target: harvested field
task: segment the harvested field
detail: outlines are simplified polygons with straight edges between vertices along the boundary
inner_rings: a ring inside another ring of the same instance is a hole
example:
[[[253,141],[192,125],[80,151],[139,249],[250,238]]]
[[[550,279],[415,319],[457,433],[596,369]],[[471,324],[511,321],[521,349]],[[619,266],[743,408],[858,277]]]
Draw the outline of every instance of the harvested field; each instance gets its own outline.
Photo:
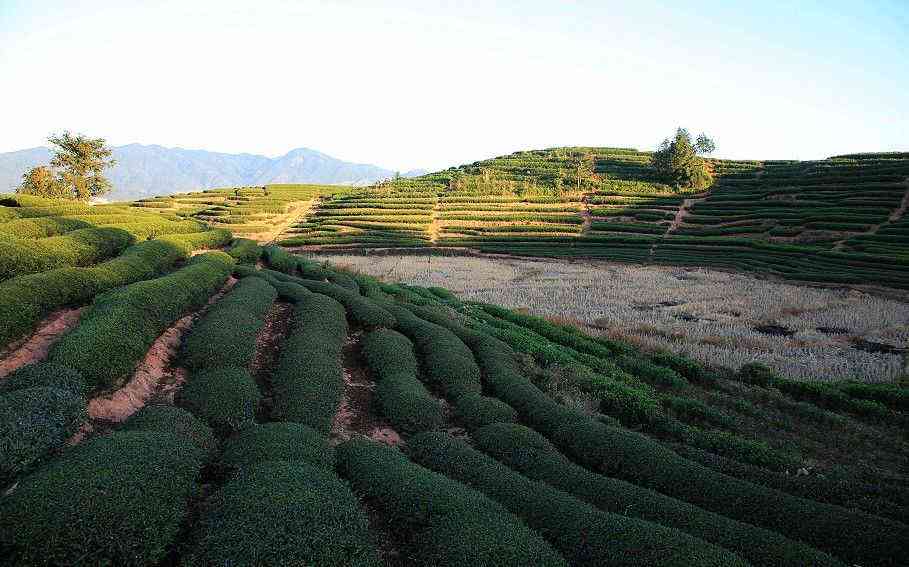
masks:
[[[853,289],[800,286],[715,270],[628,265],[594,261],[527,260],[514,258],[408,255],[366,255],[318,253],[311,257],[385,279],[418,285],[447,287],[464,299],[527,309],[530,313],[583,324],[592,334],[605,334],[648,348],[667,348],[708,363],[736,368],[748,362],[762,361],[789,378],[826,381],[855,378],[878,382],[893,381],[904,372],[905,348],[909,339],[909,300],[902,293],[887,297]],[[869,342],[894,347],[874,349],[861,348]]]

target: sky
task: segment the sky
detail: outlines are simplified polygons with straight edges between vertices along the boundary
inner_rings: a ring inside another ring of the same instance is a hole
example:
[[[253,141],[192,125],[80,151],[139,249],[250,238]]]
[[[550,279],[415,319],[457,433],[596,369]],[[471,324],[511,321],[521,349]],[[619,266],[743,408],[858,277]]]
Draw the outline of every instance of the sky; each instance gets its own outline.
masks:
[[[718,157],[741,159],[814,159],[857,151],[909,150],[909,0],[702,1],[418,1],[342,0],[82,1],[0,0],[0,152],[42,145],[50,133],[69,130],[104,138],[115,145],[137,142],[234,153],[245,152],[277,156],[297,147],[309,147],[342,159],[402,170],[417,168],[437,169],[526,149],[572,145],[654,148],[679,125],[715,138]]]

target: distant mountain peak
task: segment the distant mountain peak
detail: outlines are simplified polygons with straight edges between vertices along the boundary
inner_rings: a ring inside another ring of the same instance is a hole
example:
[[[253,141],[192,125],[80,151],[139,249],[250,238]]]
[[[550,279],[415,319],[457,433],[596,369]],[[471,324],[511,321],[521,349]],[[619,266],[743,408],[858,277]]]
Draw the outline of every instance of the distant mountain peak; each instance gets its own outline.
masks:
[[[135,142],[112,148],[117,164],[108,174],[115,189],[107,197],[113,200],[126,200],[215,187],[277,183],[304,183],[366,185],[394,176],[395,172],[375,165],[347,162],[307,147],[294,148],[283,155],[273,158],[251,153],[227,153],[139,143]],[[48,162],[52,150],[46,147],[36,147],[12,152],[0,153],[0,192],[12,191],[20,183],[23,173],[31,167]],[[413,170],[404,176],[426,173],[421,170]]]

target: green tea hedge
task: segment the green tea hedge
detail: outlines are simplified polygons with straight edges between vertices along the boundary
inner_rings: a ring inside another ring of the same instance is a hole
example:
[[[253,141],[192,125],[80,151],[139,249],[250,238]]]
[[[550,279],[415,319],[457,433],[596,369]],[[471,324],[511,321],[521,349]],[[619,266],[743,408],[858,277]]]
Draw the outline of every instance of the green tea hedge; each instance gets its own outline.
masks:
[[[187,439],[171,434],[155,432],[118,432],[93,438],[69,450],[43,468],[21,480],[15,490],[0,499],[0,554],[9,565],[25,566],[78,564],[140,566],[155,564],[164,558],[167,548],[174,542],[187,511],[187,500],[198,491],[195,480],[202,467],[205,453]]]
[[[446,566],[563,566],[568,564],[548,543],[500,505],[482,494],[460,483],[408,461],[398,450],[363,439],[353,439],[337,446],[338,467],[342,476],[348,479],[360,496],[369,500],[392,525],[405,527],[413,533],[406,553],[419,564]]]
[[[509,424],[494,424],[474,432],[472,438],[478,448],[511,468],[532,479],[544,482],[591,504],[602,510],[668,526],[735,552],[753,565],[771,567],[787,565],[793,567],[808,565],[842,565],[837,560],[815,549],[788,539],[777,533],[728,518],[702,509],[687,503],[615,478],[599,475],[571,462],[540,434],[524,426]]]
[[[283,344],[277,366],[273,372],[271,381],[273,398],[272,418],[279,421],[292,421],[305,424],[324,434],[329,431],[343,391],[343,379],[340,358],[343,345],[347,335],[347,325],[344,308],[340,303],[323,295],[313,293],[296,302],[290,334]]]
[[[518,372],[504,344],[484,334],[462,328],[457,332],[473,348],[485,371],[487,383],[497,396],[516,409],[523,420],[544,435],[572,459],[596,472],[620,478],[726,516],[782,533],[847,561],[872,565],[899,564],[908,555],[904,543],[909,537],[909,527],[881,518],[803,499],[724,475],[680,457],[667,448],[640,434],[608,426],[556,404]],[[854,530],[855,525],[865,526],[863,530]]]
[[[212,452],[218,445],[213,430],[203,421],[184,409],[170,405],[158,404],[151,404],[144,407],[133,415],[120,427],[119,431],[140,431],[170,433],[190,441],[199,448],[208,453]]]
[[[0,241],[0,281],[15,276],[45,271],[61,267],[91,264],[118,254],[134,242],[134,237],[124,230],[113,228],[86,228],[70,232],[64,235],[32,240],[18,240],[11,242]]]
[[[333,470],[334,466],[334,449],[328,445],[326,438],[311,428],[302,424],[286,422],[275,422],[248,426],[232,437],[225,441],[220,461],[228,467],[243,467],[269,461],[305,462],[311,465]]]
[[[376,397],[382,412],[396,428],[408,432],[413,432],[439,428],[445,422],[440,402],[432,397],[417,377],[418,369],[412,343],[406,337],[395,331],[388,329],[381,329],[368,334],[363,340],[363,354],[377,382]]]
[[[211,252],[194,257],[184,268],[164,277],[132,284],[98,296],[89,311],[83,315],[79,325],[72,331],[64,336],[53,346],[48,360],[80,371],[94,391],[119,387],[128,377],[154,341],[167,327],[187,312],[203,306],[211,295],[221,286],[229,275],[234,260],[222,252]]]
[[[75,433],[87,418],[87,402],[81,395],[53,387],[32,387],[17,390],[0,395],[0,484],[4,484],[30,468],[53,451],[61,449],[67,439]]]
[[[331,471],[303,462],[264,462],[245,467],[207,502],[202,516],[194,526],[191,547],[183,559],[183,565],[192,566],[231,565],[273,565],[376,566],[382,565],[371,542],[367,520],[350,488]]]
[[[500,503],[547,539],[573,565],[706,565],[727,566],[748,564],[733,553],[671,528],[618,514],[606,513],[549,485],[528,479],[492,458],[443,432],[418,434],[408,441],[408,454],[418,463],[477,489]]]
[[[230,367],[219,367],[192,373],[175,398],[175,404],[184,408],[203,420],[217,432],[224,434],[236,431],[254,423],[257,410],[261,400],[261,395],[254,380],[245,369]]]
[[[227,366],[246,368],[250,365],[254,356],[257,336],[273,303],[277,296],[277,291],[267,282],[261,278],[249,277],[242,279],[222,298],[207,311],[201,320],[195,323],[183,343],[183,362],[189,369],[197,369]]]
[[[76,305],[86,303],[97,294],[120,286],[156,276],[196,249],[217,247],[229,238],[229,232],[214,230],[201,233],[173,235],[137,244],[129,248],[118,257],[88,268],[61,268],[45,272],[17,277],[0,283],[0,344],[5,344],[31,331],[39,320],[53,310],[68,305]]]
[[[226,252],[241,264],[253,264],[261,257],[262,250],[258,245],[256,241],[243,238],[235,239],[230,248]]]
[[[47,362],[35,362],[19,368],[5,377],[0,378],[0,394],[28,388],[41,387],[50,387],[60,389],[75,395],[84,397],[87,393],[87,385],[79,372],[61,365]]]

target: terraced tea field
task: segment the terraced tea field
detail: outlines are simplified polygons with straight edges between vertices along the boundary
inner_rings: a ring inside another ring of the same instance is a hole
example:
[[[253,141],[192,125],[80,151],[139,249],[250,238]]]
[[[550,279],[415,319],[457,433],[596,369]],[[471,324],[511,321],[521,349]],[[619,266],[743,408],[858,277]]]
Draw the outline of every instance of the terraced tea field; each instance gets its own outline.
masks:
[[[762,565],[903,565],[909,560],[909,496],[906,387],[896,383],[794,381],[754,363],[732,370],[666,351],[640,350],[635,344],[487,303],[481,293],[389,282],[322,264],[200,223],[202,212],[158,207],[88,206],[23,197],[1,197],[0,202],[0,330],[0,559],[8,565]],[[442,196],[380,221],[361,211],[384,210],[356,192],[321,200],[313,215],[369,244],[370,230],[400,238],[416,230],[371,225],[416,226],[426,216],[458,210]],[[567,205],[502,201],[508,207],[489,207],[490,216],[547,215],[532,226],[577,224]],[[455,211],[444,221],[457,232],[474,223]],[[226,197],[221,207],[244,209],[243,200]],[[881,308],[862,300],[857,315]]]
[[[784,279],[832,283],[873,284],[904,288],[909,286],[909,269],[906,210],[909,205],[909,155],[897,153],[847,155],[811,162],[710,160],[717,182],[704,193],[679,192],[655,180],[649,153],[617,148],[558,148],[517,153],[411,179],[395,180],[333,198],[322,198],[281,243],[293,249],[330,249],[418,247],[459,247],[489,253],[558,258],[594,258],[628,263],[711,267],[760,273]],[[583,163],[590,163],[592,174],[577,173]]]

